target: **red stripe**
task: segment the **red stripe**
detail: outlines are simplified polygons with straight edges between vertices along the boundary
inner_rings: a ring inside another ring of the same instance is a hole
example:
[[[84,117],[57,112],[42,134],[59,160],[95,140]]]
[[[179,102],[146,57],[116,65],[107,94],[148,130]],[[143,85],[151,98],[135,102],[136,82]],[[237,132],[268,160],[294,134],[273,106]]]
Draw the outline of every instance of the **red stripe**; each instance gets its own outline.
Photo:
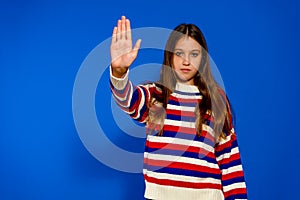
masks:
[[[177,132],[182,132],[188,134],[196,134],[196,129],[194,128],[190,128],[178,126],[168,125],[164,125],[164,130],[168,131]]]
[[[217,145],[216,150],[217,151],[219,152],[225,149],[226,148],[231,147],[231,140],[228,141],[222,144]]]
[[[179,181],[166,179],[161,179],[150,177],[145,174],[144,177],[147,182],[153,183],[161,185],[172,186],[188,188],[201,189],[207,188],[212,189],[217,189],[221,190],[222,188],[223,187],[219,184],[215,184],[207,182],[203,183],[199,183]]]
[[[197,99],[187,98],[183,98],[175,97],[172,95],[170,95],[169,99],[172,100],[176,101],[180,103],[180,102],[185,103],[199,103],[201,100],[201,98]]]
[[[143,121],[147,118],[148,114],[148,109],[147,109],[142,113],[142,117],[138,120],[140,121]]]
[[[169,131],[177,133],[180,132],[182,133],[195,135],[196,133],[196,129],[194,128],[190,128],[178,126],[170,125],[164,125],[164,129],[165,131]],[[202,130],[201,136],[208,139],[212,142],[214,143],[214,138],[211,134],[204,130]]]
[[[134,115],[132,115],[132,118],[137,118],[139,113],[137,109],[138,109],[138,108],[141,103],[142,98],[140,97],[142,97],[142,93],[140,89],[141,88],[137,88],[138,96],[137,96],[138,98],[137,99],[134,103],[129,109],[129,113],[130,112],[134,111]]]
[[[144,94],[145,99],[144,101],[144,105],[147,105],[148,104],[149,96],[148,92],[149,92],[146,87],[141,86],[143,89],[144,87],[144,91],[142,88],[141,91],[142,95]],[[148,107],[143,113],[139,113],[143,115],[142,116],[140,120],[138,121],[143,121],[147,118],[149,110],[148,111]]]
[[[239,177],[244,177],[244,175],[243,171],[235,171],[237,172],[233,172],[222,176],[223,181],[224,180],[227,180]]]
[[[246,194],[247,193],[246,188],[238,188],[231,190],[227,192],[224,192],[224,194],[225,198],[226,198],[232,195],[241,194]]]
[[[218,169],[210,168],[205,166],[199,165],[194,164],[186,163],[171,161],[159,160],[155,160],[147,158],[145,158],[143,163],[147,163],[149,165],[160,167],[165,167],[179,169],[190,170],[195,171],[208,173],[215,174],[221,174],[220,169]]]
[[[204,117],[205,119],[211,122],[214,122],[214,118],[210,115],[209,114],[205,114]]]
[[[208,131],[202,130],[201,136],[208,139],[213,143],[215,142],[215,139]]]
[[[221,160],[220,160],[219,164],[226,164],[230,162],[235,160],[239,160],[240,158],[240,154],[238,153],[234,154],[232,154],[229,158],[225,158]]]
[[[160,130],[161,129],[161,125],[156,123],[151,122],[147,123],[147,124],[146,128],[150,130]],[[146,143],[147,145],[147,140]]]
[[[231,147],[232,143],[232,142],[236,140],[236,135],[234,134],[232,134],[229,136],[226,137],[231,137],[229,141],[226,142],[219,145],[217,145],[216,150],[216,151],[220,151],[219,152],[225,149],[226,148],[227,148]]]
[[[167,109],[166,113],[167,111],[167,115],[168,114],[180,116],[195,117],[195,113],[191,111],[185,111],[177,110]]]
[[[118,91],[114,90],[117,97],[120,98],[125,98],[128,93],[128,92],[130,88],[129,86],[130,86],[129,82],[127,82],[125,87],[126,88],[122,90],[124,90],[123,93],[119,93]]]
[[[155,85],[151,85],[149,88],[150,93],[152,94],[156,93],[154,94],[158,95],[162,94],[162,91],[159,89],[161,88],[159,88],[154,84]]]
[[[185,152],[189,152],[202,154],[207,156],[211,158],[215,158],[215,156],[213,152],[211,152],[199,147],[190,146],[179,144],[164,143],[154,142],[149,142],[147,139],[146,144],[146,146],[150,148],[162,149],[177,150]]]

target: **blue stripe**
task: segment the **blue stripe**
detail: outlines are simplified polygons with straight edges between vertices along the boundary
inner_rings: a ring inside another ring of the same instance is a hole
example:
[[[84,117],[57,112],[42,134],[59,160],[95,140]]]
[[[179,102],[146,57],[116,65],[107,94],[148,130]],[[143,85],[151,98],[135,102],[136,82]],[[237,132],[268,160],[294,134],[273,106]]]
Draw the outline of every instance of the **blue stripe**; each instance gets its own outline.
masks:
[[[120,104],[121,107],[123,107],[123,106],[128,100],[128,95],[131,91],[132,88],[129,86],[128,91],[126,93],[125,99],[123,100],[118,99],[121,98],[119,97],[125,94],[125,90],[128,84],[127,84],[125,88],[122,90],[118,90],[114,88],[113,91],[115,92],[113,93],[116,98],[115,99],[118,104]]]
[[[145,105],[144,104],[140,111],[140,114],[136,116],[138,117],[133,120],[142,121],[143,121],[143,115],[147,110],[147,106]],[[135,115],[137,115],[135,114],[139,111],[136,109],[134,110],[136,111],[129,115],[132,117]]]
[[[245,181],[244,177],[238,177],[230,179],[226,180],[223,180],[222,183],[223,186],[227,186],[235,183],[241,183],[245,182]]]
[[[140,94],[139,96],[139,91],[135,88],[133,92],[130,104],[129,108],[132,108],[135,103],[140,99],[141,99]]]
[[[152,171],[156,172],[172,174],[177,175],[181,175],[194,177],[209,178],[214,178],[220,180],[221,178],[221,174],[216,174],[204,172],[195,171],[191,170],[180,169],[174,168],[163,167],[153,166],[146,164],[144,164],[144,168],[150,171]]]
[[[196,118],[197,117],[185,116],[171,114],[167,114],[166,117],[166,119],[168,119],[180,121],[191,122],[195,122]]]
[[[163,136],[165,137],[169,137],[182,139],[191,140],[202,142],[210,146],[214,147],[215,143],[209,139],[205,137],[204,137],[201,135],[200,137],[195,134],[197,133],[193,134],[188,134],[183,132],[171,131],[165,131],[164,129]]]
[[[225,200],[230,200],[243,199],[247,199],[247,194],[234,194],[230,196],[229,195],[226,199],[225,197]]]
[[[220,170],[221,169],[224,170],[222,169],[227,169],[231,167],[241,165],[241,161],[239,158],[238,160],[234,160],[230,162],[225,164],[221,164],[220,166]]]
[[[163,149],[151,148],[147,147],[149,148],[145,148],[145,152],[148,152],[149,154],[170,155],[183,157],[190,158],[199,159],[204,160],[210,163],[218,164],[215,158],[208,157],[207,155],[200,152],[192,152],[177,150]]]
[[[201,135],[202,136],[198,137],[199,139],[195,141],[199,141],[208,145],[214,147],[215,144],[216,143],[208,138],[204,137]],[[209,134],[208,132],[207,134]]]
[[[173,92],[181,95],[196,96],[201,96],[200,92],[194,92],[196,93],[190,92],[185,92],[177,90],[173,90],[175,91]]]
[[[190,107],[194,107],[199,103],[195,102],[182,102],[174,100],[173,101],[172,99],[168,101],[168,104],[172,105],[181,106]]]
[[[146,90],[142,87],[140,87],[141,91],[140,89],[141,95],[139,92],[137,88],[136,87],[133,93],[129,108],[131,109],[136,102],[143,96],[146,98],[146,94]],[[141,109],[140,110],[140,116],[139,114],[135,120],[140,121],[142,121],[143,114],[147,111],[146,99],[145,100],[145,101]],[[139,105],[135,105],[138,107],[135,108],[133,113],[129,115],[131,116],[131,117],[135,115],[137,115],[135,114],[139,111],[138,108],[139,110]],[[142,103],[141,101],[140,103]]]
[[[231,146],[229,147],[227,147],[220,151],[216,151],[216,155],[218,158],[221,154],[222,155],[226,153],[230,153],[232,151],[230,150],[238,146],[237,141],[238,140],[235,140],[231,142]]]
[[[110,86],[112,90],[119,94],[123,94],[124,93],[126,88],[127,88],[130,83],[128,80],[125,86],[122,90],[118,90],[117,87],[116,89],[110,80]]]
[[[165,137],[169,137],[182,139],[191,140],[196,140],[197,138],[196,132],[195,134],[188,134],[183,132],[171,131],[165,131],[164,129],[163,136]],[[178,129],[180,129],[179,127]]]
[[[206,125],[212,128],[213,130],[214,126],[214,122],[208,119],[206,119],[204,123]]]

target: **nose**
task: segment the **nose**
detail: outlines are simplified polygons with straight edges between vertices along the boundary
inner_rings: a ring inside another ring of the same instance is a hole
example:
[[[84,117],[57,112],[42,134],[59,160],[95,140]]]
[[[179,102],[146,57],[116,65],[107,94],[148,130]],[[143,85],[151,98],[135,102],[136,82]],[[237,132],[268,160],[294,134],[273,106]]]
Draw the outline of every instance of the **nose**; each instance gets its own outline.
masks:
[[[185,55],[183,58],[183,65],[187,65],[186,66],[190,65],[190,59],[188,55]]]

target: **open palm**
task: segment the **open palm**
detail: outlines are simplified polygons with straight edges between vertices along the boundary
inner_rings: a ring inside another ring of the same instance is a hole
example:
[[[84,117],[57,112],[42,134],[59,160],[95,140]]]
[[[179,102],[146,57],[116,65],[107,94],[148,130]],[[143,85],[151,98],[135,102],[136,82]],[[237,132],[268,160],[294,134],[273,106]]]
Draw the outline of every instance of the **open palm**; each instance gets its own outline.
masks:
[[[131,32],[130,21],[125,16],[121,16],[123,17],[118,21],[118,26],[114,28],[113,32],[111,45],[110,49],[111,57],[111,65],[113,72],[113,74],[119,77],[123,75],[136,58],[140,47],[141,40],[139,39],[136,43],[133,49],[132,46],[132,41]]]

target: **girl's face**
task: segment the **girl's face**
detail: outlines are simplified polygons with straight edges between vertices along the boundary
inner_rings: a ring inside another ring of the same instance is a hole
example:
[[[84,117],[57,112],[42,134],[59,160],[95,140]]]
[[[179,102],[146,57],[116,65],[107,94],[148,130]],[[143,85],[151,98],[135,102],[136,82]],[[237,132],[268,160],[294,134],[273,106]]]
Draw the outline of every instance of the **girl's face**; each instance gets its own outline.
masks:
[[[199,68],[201,60],[201,52],[202,48],[200,44],[195,40],[189,36],[185,36],[178,40],[174,50],[173,61],[173,68],[176,74],[179,79],[179,81],[190,85],[194,85],[194,77],[196,74]]]

